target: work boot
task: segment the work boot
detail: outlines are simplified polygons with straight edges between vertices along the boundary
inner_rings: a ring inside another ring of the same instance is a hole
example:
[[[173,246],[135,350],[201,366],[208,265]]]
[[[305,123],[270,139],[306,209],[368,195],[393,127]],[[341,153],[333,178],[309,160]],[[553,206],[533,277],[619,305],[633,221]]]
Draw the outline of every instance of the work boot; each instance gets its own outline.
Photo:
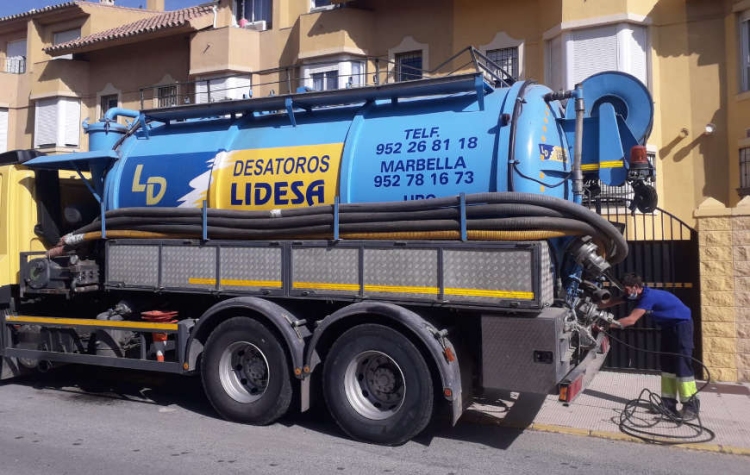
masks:
[[[700,406],[700,402],[698,398],[693,397],[683,404],[681,412],[681,416],[684,421],[689,421],[697,418],[699,413]]]
[[[677,400],[670,398],[662,398],[659,404],[653,408],[652,412],[656,414],[660,414],[666,417],[676,418],[680,416],[677,410]]]

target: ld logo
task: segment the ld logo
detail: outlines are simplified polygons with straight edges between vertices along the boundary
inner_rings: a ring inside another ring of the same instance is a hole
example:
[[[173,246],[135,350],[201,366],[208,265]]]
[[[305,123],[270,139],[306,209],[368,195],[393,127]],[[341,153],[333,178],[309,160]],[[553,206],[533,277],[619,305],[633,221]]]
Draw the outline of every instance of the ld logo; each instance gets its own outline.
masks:
[[[143,165],[141,164],[136,166],[132,186],[132,191],[137,193],[146,192],[146,205],[155,205],[159,203],[165,194],[167,186],[167,180],[163,177],[149,177],[145,183],[141,183],[141,176]]]

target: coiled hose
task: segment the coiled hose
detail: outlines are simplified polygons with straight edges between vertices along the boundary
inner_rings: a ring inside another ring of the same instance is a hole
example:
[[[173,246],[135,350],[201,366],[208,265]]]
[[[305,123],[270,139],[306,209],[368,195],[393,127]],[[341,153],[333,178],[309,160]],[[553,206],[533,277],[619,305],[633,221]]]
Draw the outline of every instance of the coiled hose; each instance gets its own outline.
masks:
[[[215,239],[247,239],[332,238],[336,224],[334,208],[331,204],[311,207],[264,211],[247,211],[212,209],[206,210],[207,218],[203,223],[203,210],[194,208],[125,208],[108,211],[105,215],[107,237],[127,237],[145,233],[149,236],[160,237],[201,238],[205,226],[208,237]],[[506,192],[489,192],[465,195],[465,213],[466,235],[469,240],[536,240],[572,236],[591,236],[612,265],[621,262],[627,254],[627,244],[623,236],[610,222],[584,207],[562,199],[526,193]],[[344,239],[461,239],[461,209],[459,196],[415,201],[343,204],[338,207],[338,235]],[[82,242],[101,239],[101,223],[98,219],[64,237],[58,247],[74,246]]]

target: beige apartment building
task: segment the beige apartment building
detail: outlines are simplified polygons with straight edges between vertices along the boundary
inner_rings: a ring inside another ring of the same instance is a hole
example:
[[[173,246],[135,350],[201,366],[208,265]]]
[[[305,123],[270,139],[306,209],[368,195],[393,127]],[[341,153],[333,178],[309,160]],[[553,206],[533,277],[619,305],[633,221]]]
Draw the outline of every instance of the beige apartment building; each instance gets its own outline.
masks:
[[[87,143],[79,124],[86,118],[94,122],[111,106],[136,109],[284,94],[302,87],[321,91],[436,76],[467,67],[465,58],[442,63],[471,45],[518,79],[534,79],[557,89],[570,88],[591,74],[607,70],[623,71],[638,77],[653,94],[656,114],[648,146],[657,170],[658,206],[693,227],[701,227],[707,213],[731,216],[742,198],[750,192],[750,0],[221,0],[177,11],[164,12],[164,0],[144,0],[144,9],[123,8],[114,0],[72,1],[0,19],[0,149],[37,148],[53,154],[86,149]],[[725,302],[721,335],[722,353],[748,359],[746,374],[724,361],[718,373],[725,379],[750,378],[750,318],[732,317],[732,335],[726,335],[728,313],[741,306],[734,285],[744,282],[735,265],[722,277],[733,297]],[[734,262],[738,255],[729,242],[729,262]],[[701,252],[706,261],[713,254]]]
[[[317,89],[343,88],[447,73],[458,61],[436,70],[441,63],[467,46],[474,46],[517,77],[535,79],[556,89],[568,88],[589,75],[606,69],[630,72],[647,84],[656,102],[656,118],[650,143],[659,176],[660,206],[693,226],[693,210],[708,197],[733,207],[750,188],[750,65],[748,39],[750,2],[731,0],[612,0],[599,2],[565,0],[222,0],[178,11],[163,12],[164,0],[144,0],[146,9],[123,8],[114,0],[67,2],[0,20],[0,149],[37,147],[54,153],[86,148],[85,137],[78,126],[83,119],[96,120],[109,106],[136,108],[284,93],[302,86]]]

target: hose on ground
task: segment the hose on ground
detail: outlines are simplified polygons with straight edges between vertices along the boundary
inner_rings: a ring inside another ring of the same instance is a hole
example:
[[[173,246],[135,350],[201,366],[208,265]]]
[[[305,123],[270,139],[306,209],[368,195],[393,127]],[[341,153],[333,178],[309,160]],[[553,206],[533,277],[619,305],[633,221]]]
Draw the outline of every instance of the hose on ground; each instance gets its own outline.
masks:
[[[707,443],[715,438],[715,433],[703,425],[698,411],[694,420],[686,420],[680,415],[665,409],[661,397],[648,389],[644,387],[638,397],[627,402],[619,417],[619,428],[623,433],[650,443],[665,445],[672,445],[688,443]],[[629,344],[607,332],[608,337],[624,346],[640,352],[658,355],[666,355],[682,358],[687,358],[679,353],[662,352],[642,349]],[[691,361],[704,369],[706,377],[705,381],[690,399],[697,399],[699,393],[703,391],[711,382],[710,372],[703,362],[692,356]],[[669,429],[670,433],[663,430]]]

